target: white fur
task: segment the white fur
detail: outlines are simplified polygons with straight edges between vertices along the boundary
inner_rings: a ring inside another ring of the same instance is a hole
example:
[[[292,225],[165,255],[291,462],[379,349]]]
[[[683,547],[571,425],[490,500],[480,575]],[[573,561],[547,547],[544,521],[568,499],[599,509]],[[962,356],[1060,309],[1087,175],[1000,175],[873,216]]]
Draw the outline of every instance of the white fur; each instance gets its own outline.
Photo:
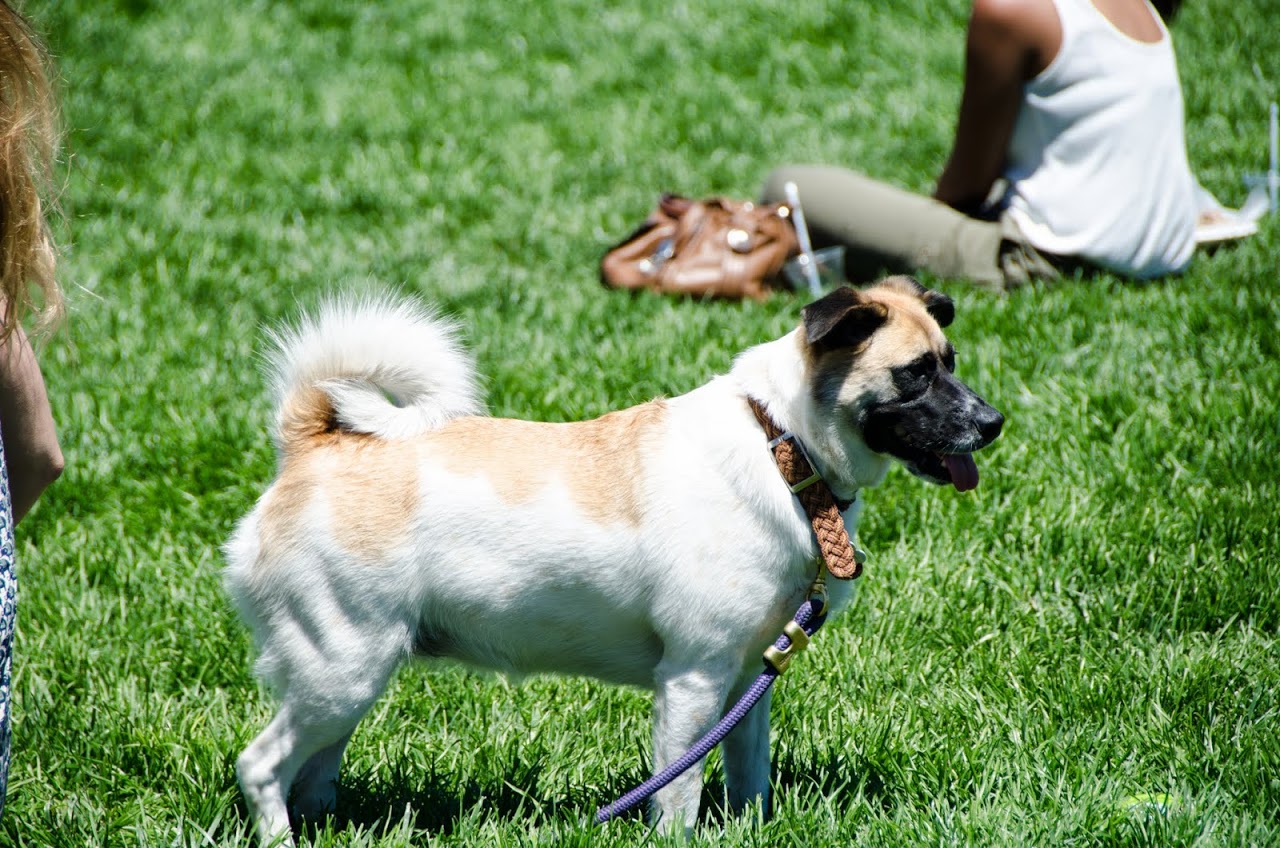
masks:
[[[845,434],[836,411],[817,409],[808,389],[802,335],[798,332],[742,353],[729,373],[667,403],[661,439],[643,456],[643,514],[636,523],[598,523],[573,504],[565,474],[554,477],[530,502],[503,502],[486,479],[452,471],[425,447],[417,453],[418,504],[410,537],[371,560],[343,547],[334,532],[345,518],[343,505],[318,496],[285,528],[264,529],[263,518],[278,492],[269,490],[226,545],[226,586],[255,632],[260,650],[259,671],[273,683],[282,703],[276,717],[238,758],[238,776],[261,838],[267,843],[290,835],[287,801],[303,816],[332,809],[342,751],[354,728],[416,644],[436,634],[452,656],[478,666],[512,671],[586,674],[655,691],[653,767],[664,768],[710,728],[762,669],[761,653],[800,606],[817,572],[817,546],[802,510],[781,479],[745,397],[762,399],[779,424],[798,433],[842,497],[882,479],[888,462]],[[318,319],[280,337],[275,363],[279,398],[317,384],[336,402],[344,428],[389,439],[420,437],[429,447],[433,429],[478,409],[474,375],[447,325],[410,305],[378,302],[325,308]],[[728,800],[734,810],[767,804],[769,785],[769,713],[767,698],[723,745]],[[690,828],[697,818],[703,769],[697,765],[656,796],[653,807],[663,830]],[[832,602],[837,610],[850,598],[849,583],[832,581]],[[844,515],[852,533],[861,500]]]
[[[297,327],[283,329],[272,336],[274,351],[269,355],[272,383],[278,403],[297,387],[314,384],[322,387],[334,402],[340,423],[347,429],[393,439],[413,436],[436,428],[451,418],[483,412],[473,364],[458,342],[456,326],[410,300],[385,298],[337,298],[324,303],[314,318],[303,318]]]

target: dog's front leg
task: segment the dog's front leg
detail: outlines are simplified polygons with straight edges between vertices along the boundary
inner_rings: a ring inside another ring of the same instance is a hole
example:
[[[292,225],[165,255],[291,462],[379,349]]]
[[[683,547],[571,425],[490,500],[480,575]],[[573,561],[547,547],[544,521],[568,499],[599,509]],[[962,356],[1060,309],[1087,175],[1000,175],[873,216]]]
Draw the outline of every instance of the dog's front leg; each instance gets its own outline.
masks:
[[[657,773],[679,758],[718,721],[733,677],[714,669],[670,665],[665,661],[657,668],[654,712],[654,768]],[[652,803],[652,813],[660,833],[691,832],[697,820],[703,776],[704,758],[656,793]]]
[[[767,815],[770,789],[770,705],[772,689],[766,691],[754,707],[729,734],[722,743],[728,810],[736,814],[751,810],[760,816]],[[739,683],[726,706],[730,709],[756,679],[752,677]]]

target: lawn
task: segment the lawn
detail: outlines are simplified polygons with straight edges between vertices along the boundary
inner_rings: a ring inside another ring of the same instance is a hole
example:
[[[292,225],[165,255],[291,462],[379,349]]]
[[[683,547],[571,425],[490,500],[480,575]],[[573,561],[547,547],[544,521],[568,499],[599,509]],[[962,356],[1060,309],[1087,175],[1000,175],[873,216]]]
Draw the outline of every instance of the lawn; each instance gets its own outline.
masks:
[[[0,843],[18,846],[241,846],[249,831],[232,764],[273,708],[251,673],[252,647],[221,592],[219,545],[272,477],[268,400],[260,365],[264,329],[337,290],[415,292],[459,319],[484,375],[494,415],[566,421],[690,389],[728,368],[735,352],[788,331],[804,299],[784,294],[765,304],[684,302],[605,291],[596,281],[599,255],[643,218],[661,190],[753,196],[767,170],[781,161],[843,162],[911,189],[928,190],[947,153],[958,98],[967,3],[641,2],[261,2],[28,2],[59,63],[67,126],[62,271],[72,313],[42,355],[69,465],[19,532],[21,595],[16,649],[13,770]],[[1140,285],[1105,275],[994,297],[946,280],[925,280],[956,297],[959,374],[1008,416],[1004,437],[979,457],[983,484],[968,495],[927,485],[899,469],[869,497],[858,541],[871,555],[855,606],[824,630],[775,693],[775,814],[763,826],[721,817],[714,804],[721,786],[713,754],[700,840],[717,845],[1280,845],[1280,215],[1248,241],[1198,258],[1180,278]],[[648,696],[577,679],[504,680],[451,668],[407,667],[352,740],[337,814],[314,845],[639,845],[659,841],[638,817],[593,830],[589,814],[648,773]],[[1190,160],[1204,184],[1229,206],[1244,200],[1243,175],[1266,167],[1266,105],[1280,98],[1280,1],[1190,3],[1173,27],[1186,95]]]

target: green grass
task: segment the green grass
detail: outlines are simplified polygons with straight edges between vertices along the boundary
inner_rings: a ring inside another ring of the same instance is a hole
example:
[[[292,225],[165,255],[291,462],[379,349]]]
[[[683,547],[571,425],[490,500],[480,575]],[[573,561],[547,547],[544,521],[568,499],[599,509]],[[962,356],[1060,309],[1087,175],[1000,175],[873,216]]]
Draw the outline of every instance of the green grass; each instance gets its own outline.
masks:
[[[387,287],[421,294],[464,322],[495,414],[561,421],[688,390],[728,367],[734,352],[792,327],[802,302],[784,295],[765,305],[683,302],[605,292],[595,278],[601,251],[639,222],[662,189],[752,197],[768,168],[782,161],[841,161],[909,188],[927,191],[947,152],[959,89],[966,3],[748,3],[430,2],[134,2],[29,3],[60,61],[68,126],[64,279],[73,314],[42,354],[69,467],[19,532],[21,581],[12,780],[0,843],[22,846],[240,845],[248,830],[231,763],[272,710],[250,673],[251,647],[221,594],[219,546],[273,473],[259,331],[334,291]],[[1183,277],[1146,285],[1103,276],[997,298],[932,280],[957,298],[960,373],[1008,415],[1005,437],[980,457],[983,485],[964,497],[896,471],[869,498],[859,541],[872,555],[855,608],[824,631],[775,696],[776,813],[762,828],[709,812],[700,838],[722,845],[1280,845],[1280,300],[1276,299],[1280,217],[1244,244],[1198,258]],[[339,812],[315,845],[640,845],[657,841],[638,819],[593,831],[584,818],[647,772],[648,698],[581,680],[536,679],[518,687],[461,671],[408,668],[352,740]],[[1242,174],[1265,168],[1266,103],[1280,98],[1280,3],[1201,0],[1176,21],[1193,167],[1226,204],[1243,201]],[[1121,810],[1138,793],[1174,794],[1166,812]]]

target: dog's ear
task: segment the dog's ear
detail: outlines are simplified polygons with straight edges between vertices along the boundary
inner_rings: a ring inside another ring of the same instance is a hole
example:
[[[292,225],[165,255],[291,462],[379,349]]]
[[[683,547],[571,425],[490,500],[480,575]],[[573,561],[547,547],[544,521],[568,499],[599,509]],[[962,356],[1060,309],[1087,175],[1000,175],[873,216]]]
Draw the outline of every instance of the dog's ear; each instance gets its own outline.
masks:
[[[945,328],[953,322],[955,315],[955,308],[953,300],[943,293],[928,289],[913,278],[904,274],[885,278],[880,284],[917,297],[922,301],[927,311],[941,328]]]
[[[955,317],[955,305],[951,298],[940,292],[927,289],[922,298],[927,310],[941,328],[946,328],[952,323]]]
[[[886,321],[888,310],[883,304],[868,299],[850,287],[842,287],[805,307],[801,314],[808,344],[818,352],[860,346]]]

